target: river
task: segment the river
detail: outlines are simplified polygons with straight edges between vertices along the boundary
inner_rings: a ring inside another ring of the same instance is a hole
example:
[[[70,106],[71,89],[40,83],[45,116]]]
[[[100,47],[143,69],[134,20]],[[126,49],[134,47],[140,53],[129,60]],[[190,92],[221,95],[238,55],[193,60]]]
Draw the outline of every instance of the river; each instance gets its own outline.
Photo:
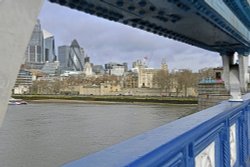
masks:
[[[56,167],[73,160],[78,159],[91,153],[98,151],[111,145],[120,142],[138,134],[157,127],[179,118],[191,112],[196,110],[196,106],[177,106],[138,104],[99,104],[55,103],[36,103],[19,106],[9,106],[4,123],[0,130],[0,167]]]

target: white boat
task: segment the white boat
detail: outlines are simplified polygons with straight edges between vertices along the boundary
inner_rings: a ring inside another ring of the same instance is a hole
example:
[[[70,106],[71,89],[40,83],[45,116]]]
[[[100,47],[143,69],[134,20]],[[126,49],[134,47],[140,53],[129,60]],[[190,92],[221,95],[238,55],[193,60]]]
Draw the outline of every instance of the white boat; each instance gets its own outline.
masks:
[[[10,98],[8,104],[11,105],[20,105],[27,104],[27,102],[21,99]]]

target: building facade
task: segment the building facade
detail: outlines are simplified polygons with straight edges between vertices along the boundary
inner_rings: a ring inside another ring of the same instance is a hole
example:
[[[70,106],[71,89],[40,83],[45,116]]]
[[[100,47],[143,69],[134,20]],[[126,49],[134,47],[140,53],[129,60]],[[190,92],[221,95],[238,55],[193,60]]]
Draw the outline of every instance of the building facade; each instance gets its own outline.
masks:
[[[44,63],[45,63],[44,52],[44,41],[43,32],[41,28],[41,25],[39,20],[37,20],[37,22],[32,33],[32,35],[27,48],[26,52],[26,56],[25,63],[28,67],[29,68],[37,69],[41,69]]]
[[[138,88],[138,73],[131,72],[127,72],[123,78],[123,87],[126,88]]]
[[[15,85],[13,91],[14,94],[26,94],[30,92],[30,87],[32,84],[32,73],[29,71],[21,69],[18,74]]]
[[[159,69],[147,68],[139,68],[138,77],[138,88],[154,88],[153,79],[154,75],[158,72],[156,71],[159,71]]]
[[[54,76],[59,75],[60,71],[59,66],[59,62],[57,61],[51,62],[47,61],[43,67],[41,71],[45,74],[49,76]]]
[[[61,65],[61,68],[64,70],[81,71],[83,71],[84,67],[84,51],[80,46],[76,40],[73,40],[70,46],[66,46],[66,45],[58,47],[58,59]]]
[[[92,76],[93,74],[92,67],[91,63],[87,62],[86,62],[84,66],[84,67],[83,71],[86,76]]]
[[[122,64],[110,62],[110,63],[105,64],[105,69],[106,73],[110,75],[123,76],[127,69],[128,69],[127,64],[128,63],[124,63]]]
[[[55,48],[55,40],[53,35],[45,30],[43,30],[44,40],[44,58],[45,62],[47,61],[51,62],[56,61]]]
[[[58,60],[60,63],[60,67],[64,70],[68,70],[67,67],[68,69],[68,64],[67,66],[69,59],[69,57],[68,56],[70,52],[70,46],[62,45],[64,46],[59,46],[58,49]]]
[[[104,75],[105,71],[103,66],[101,65],[94,65],[92,69],[93,73],[95,73],[97,75]]]
[[[88,57],[83,58],[85,59],[84,62],[84,66],[83,70],[85,75],[88,76],[92,76],[93,74],[92,64],[90,62],[90,58]]]

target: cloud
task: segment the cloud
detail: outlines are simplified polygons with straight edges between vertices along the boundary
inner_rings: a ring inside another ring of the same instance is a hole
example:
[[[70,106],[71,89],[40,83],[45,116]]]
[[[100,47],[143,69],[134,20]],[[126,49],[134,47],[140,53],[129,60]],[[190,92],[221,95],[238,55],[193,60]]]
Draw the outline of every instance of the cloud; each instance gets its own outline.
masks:
[[[77,39],[79,43],[85,50],[90,57],[92,62],[95,64],[103,64],[111,61],[116,62],[127,62],[131,65],[132,62],[147,56],[149,66],[159,68],[162,58],[166,58],[170,69],[188,68],[196,71],[201,68],[208,67],[213,67],[220,66],[221,64],[220,56],[218,54],[201,49],[153,34],[118,23],[110,21],[87,14],[45,1],[39,17],[43,28],[52,33],[55,37],[57,46],[64,45],[69,45],[73,39]]]

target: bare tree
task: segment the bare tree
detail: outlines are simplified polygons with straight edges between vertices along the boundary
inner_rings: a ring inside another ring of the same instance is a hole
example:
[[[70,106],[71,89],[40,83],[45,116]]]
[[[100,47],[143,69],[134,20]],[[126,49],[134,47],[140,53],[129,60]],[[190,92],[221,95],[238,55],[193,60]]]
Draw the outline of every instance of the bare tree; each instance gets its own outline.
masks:
[[[172,88],[172,78],[170,74],[169,75],[168,71],[162,69],[160,70],[154,74],[153,79],[153,84],[157,87],[161,89],[161,91],[163,91],[169,93],[170,93],[170,91]]]
[[[177,95],[178,96],[181,91],[184,91],[184,96],[187,96],[187,91],[189,87],[196,87],[197,83],[197,75],[191,72],[193,71],[189,70],[183,70],[180,72],[178,72],[174,74],[174,77],[176,81],[175,86],[176,91]]]

